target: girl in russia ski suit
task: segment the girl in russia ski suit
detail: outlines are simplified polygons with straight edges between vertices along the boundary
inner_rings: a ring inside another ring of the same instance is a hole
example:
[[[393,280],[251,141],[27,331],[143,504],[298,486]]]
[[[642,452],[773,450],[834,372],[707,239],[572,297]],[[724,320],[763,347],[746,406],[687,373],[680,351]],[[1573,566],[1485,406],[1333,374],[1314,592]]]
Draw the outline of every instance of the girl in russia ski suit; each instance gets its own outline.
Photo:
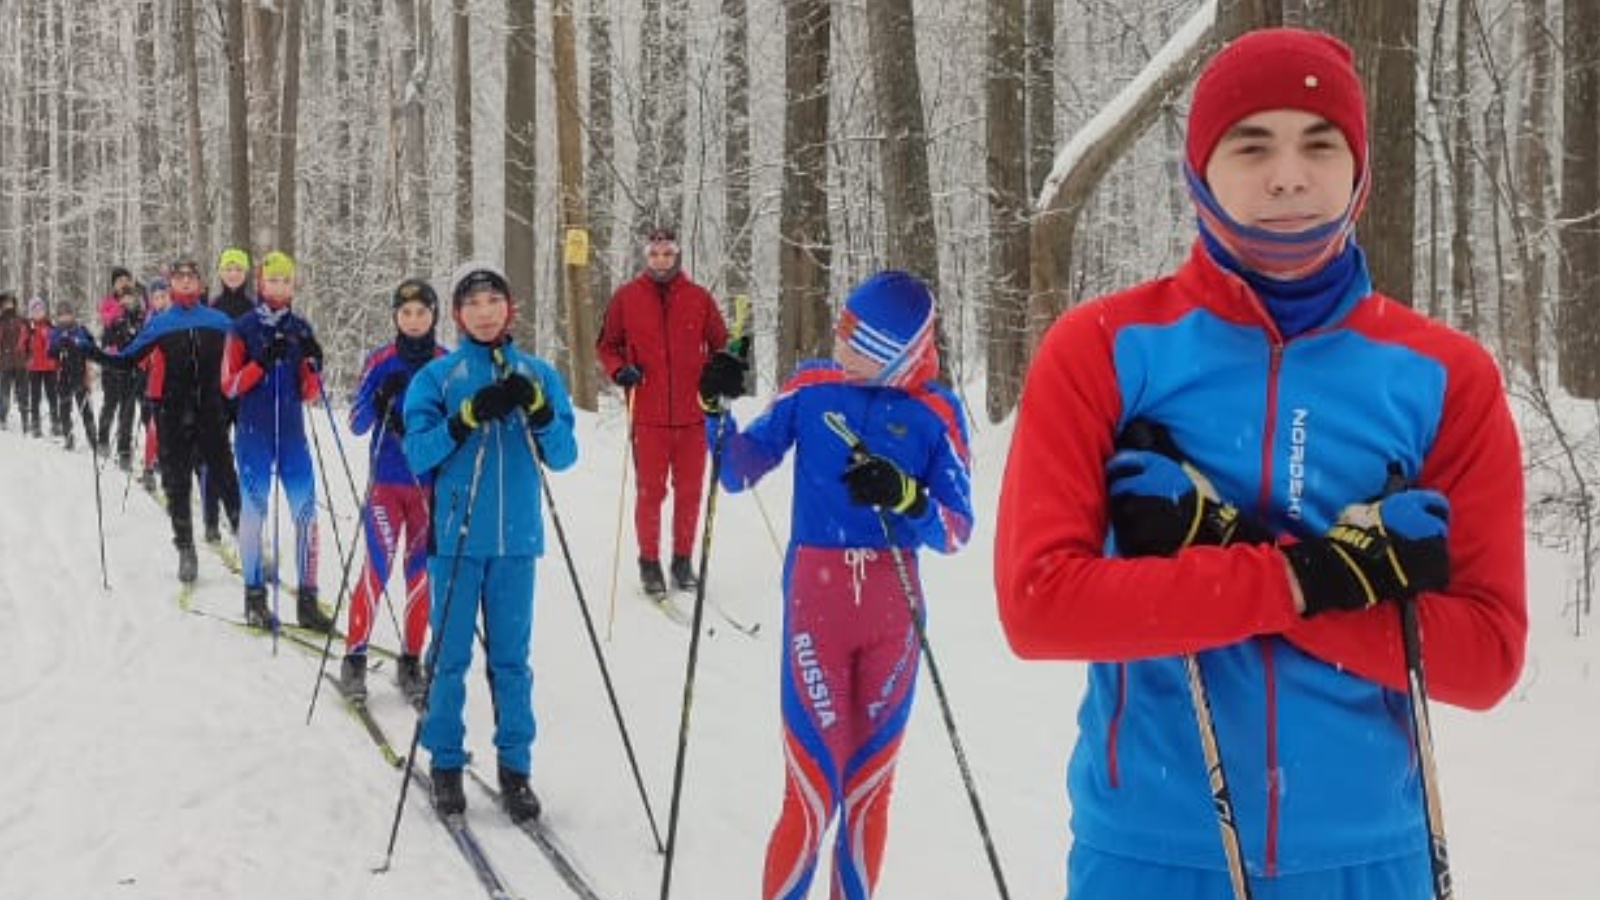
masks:
[[[815,872],[820,839],[835,815],[842,815],[835,841],[832,899],[870,897],[880,871],[895,764],[912,703],[921,652],[910,604],[924,614],[915,558],[918,546],[952,554],[966,543],[972,526],[965,413],[955,395],[932,380],[938,373],[932,296],[924,284],[906,273],[886,272],[867,279],[850,294],[836,326],[835,360],[804,363],[761,416],[741,430],[719,400],[742,393],[744,363],[731,353],[717,353],[704,369],[699,390],[708,412],[707,439],[714,448],[722,429],[721,485],[734,493],[753,485],[794,447],[794,509],[784,571],[784,655],[780,680],[787,780],[782,810],[768,844],[762,897],[769,900],[803,899]],[[898,567],[903,565],[917,596],[907,598]]]
[[[1366,102],[1347,47],[1326,35],[1281,27],[1246,34],[1222,50],[1199,75],[1189,117],[1184,172],[1199,215],[1200,239],[1176,273],[1070,309],[1047,332],[1025,380],[998,507],[994,570],[1000,619],[1019,657],[1090,662],[1067,779],[1073,833],[1065,893],[1074,900],[1162,897],[1231,900],[1248,889],[1257,900],[1426,900],[1444,870],[1433,868],[1422,781],[1431,763],[1424,719],[1409,702],[1400,618],[1414,604],[1433,698],[1477,710],[1492,706],[1515,685],[1526,635],[1522,477],[1517,434],[1492,357],[1477,343],[1375,291],[1352,231],[1368,189]]]
[[[406,392],[403,449],[413,472],[433,476],[433,554],[429,560],[432,642],[426,659],[430,688],[419,742],[430,751],[433,801],[442,814],[460,813],[466,807],[461,774],[466,763],[464,710],[466,677],[481,612],[487,666],[495,713],[494,737],[502,797],[513,820],[537,818],[540,803],[528,784],[536,725],[531,701],[532,675],[529,659],[537,558],[544,552],[539,465],[558,471],[570,467],[577,458],[571,402],[560,376],[547,361],[518,350],[508,338],[513,306],[506,277],[492,264],[471,261],[459,267],[452,280],[452,304],[461,339],[457,349],[418,371]]]
[[[366,652],[378,596],[382,594],[404,530],[405,548],[402,567],[405,584],[403,649],[395,674],[402,690],[411,699],[419,702],[425,688],[419,664],[429,616],[429,583],[426,567],[430,536],[428,503],[432,482],[431,473],[413,474],[403,453],[405,391],[415,373],[445,352],[434,340],[438,297],[427,282],[412,278],[401,283],[392,296],[397,333],[394,340],[369,353],[350,413],[350,428],[355,435],[371,432],[369,500],[363,518],[367,555],[365,567],[352,593],[341,679],[348,696],[365,697]]]
[[[225,348],[222,370],[223,395],[238,400],[238,416],[235,426],[235,450],[241,498],[239,538],[246,620],[259,627],[274,627],[274,617],[267,605],[262,540],[274,473],[282,485],[294,527],[298,584],[296,612],[300,626],[327,632],[333,623],[318,607],[316,492],[302,404],[320,399],[322,352],[309,322],[292,311],[295,265],[289,255],[275,251],[264,256],[261,267],[262,302],[251,312],[235,320]]]

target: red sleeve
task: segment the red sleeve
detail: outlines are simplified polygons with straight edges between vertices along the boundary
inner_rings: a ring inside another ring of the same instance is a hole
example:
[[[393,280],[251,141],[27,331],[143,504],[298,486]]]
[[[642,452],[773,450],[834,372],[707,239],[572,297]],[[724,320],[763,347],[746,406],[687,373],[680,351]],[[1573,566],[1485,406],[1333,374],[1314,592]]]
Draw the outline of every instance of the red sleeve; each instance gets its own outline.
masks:
[[[725,320],[715,300],[708,291],[701,291],[704,298],[707,311],[703,337],[706,347],[713,353],[726,347],[729,339],[729,330]]]
[[[1450,501],[1451,582],[1447,591],[1423,595],[1419,601],[1420,629],[1429,691],[1434,698],[1471,709],[1487,709],[1513,688],[1523,665],[1527,632],[1523,476],[1518,437],[1495,363],[1480,347],[1451,332],[1446,359],[1450,372],[1439,432],[1420,473],[1420,485],[1444,493]],[[1284,636],[1306,652],[1400,691],[1407,685],[1397,610],[1388,604],[1357,613],[1332,613],[1301,621]]]
[[[1078,307],[1063,316],[1048,332],[1028,372],[1001,487],[995,543],[994,571],[1000,620],[1013,651],[1026,658],[1114,661],[1173,655],[1231,644],[1251,636],[1284,631],[1297,621],[1283,556],[1271,547],[1191,547],[1170,558],[1117,559],[1104,556],[1108,511],[1103,467],[1111,454],[1121,406],[1113,359],[1113,338],[1134,309],[1147,319],[1156,300],[1145,288]]]
[[[245,347],[237,334],[230,333],[226,340],[221,370],[221,387],[224,395],[230,398],[237,398],[255,387],[264,378],[264,373],[259,365],[247,357]]]
[[[309,360],[303,360],[300,365],[299,378],[301,398],[303,402],[310,403],[320,400],[322,395],[322,382],[319,373]]]
[[[625,284],[615,292],[606,309],[601,332],[596,342],[597,359],[603,371],[609,379],[616,371],[628,364],[624,315],[628,285]]]
[[[163,397],[165,370],[165,360],[163,351],[158,347],[146,355],[140,365],[146,367],[147,375],[146,396],[158,401]]]

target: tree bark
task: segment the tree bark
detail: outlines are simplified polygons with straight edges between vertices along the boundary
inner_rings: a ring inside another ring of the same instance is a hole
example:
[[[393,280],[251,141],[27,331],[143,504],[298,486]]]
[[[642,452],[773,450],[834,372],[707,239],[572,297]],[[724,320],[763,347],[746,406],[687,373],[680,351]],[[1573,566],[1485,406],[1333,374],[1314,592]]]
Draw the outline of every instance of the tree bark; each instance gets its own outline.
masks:
[[[878,155],[883,186],[888,267],[912,272],[926,282],[935,298],[941,297],[937,226],[933,212],[927,149],[928,140],[919,69],[914,13],[911,0],[877,0],[866,5],[866,12],[876,110],[883,132]],[[947,376],[950,353],[941,316],[937,326],[936,343],[940,351],[941,374]],[[1019,203],[1026,209],[1026,183],[1018,191]],[[1025,175],[1025,157],[1019,164]]]
[[[779,384],[802,358],[829,355],[831,314],[829,302],[831,242],[828,214],[828,164],[830,40],[830,12],[828,0],[784,0],[786,41],[785,84],[784,174],[780,218],[779,266],[781,291],[779,344],[774,375]]]
[[[660,121],[663,113],[659,88],[662,76],[662,0],[641,0],[641,20],[639,46],[639,84],[644,87],[637,92],[634,126],[636,147],[635,178],[632,194],[635,199],[634,235],[641,235],[661,223],[662,213],[660,169],[662,156]]]
[[[592,279],[596,297],[609,297],[612,292],[611,274],[615,259],[613,251],[616,173],[615,166],[615,123],[612,93],[612,72],[616,62],[613,57],[610,0],[589,0],[588,39],[588,70],[589,82],[588,213],[591,231]]]
[[[1526,241],[1527,261],[1521,291],[1510,312],[1506,353],[1525,373],[1536,373],[1550,253],[1544,237],[1549,227],[1553,167],[1546,141],[1552,133],[1551,87],[1555,73],[1555,49],[1552,38],[1553,30],[1546,0],[1524,0],[1523,7],[1524,56],[1527,60],[1525,89],[1526,103],[1520,125],[1514,133],[1514,155],[1519,187],[1515,194],[1522,223],[1519,233],[1532,238]]]
[[[583,136],[579,95],[575,24],[573,20],[573,0],[554,0],[551,15],[557,113],[558,164],[561,195],[561,234],[563,242],[562,293],[566,305],[567,345],[570,368],[568,378],[574,405],[589,411],[597,410],[594,313],[591,295],[588,222],[585,201]]]
[[[726,187],[724,193],[724,257],[723,284],[729,298],[750,294],[752,278],[751,161],[750,77],[748,14],[747,0],[722,0],[724,118],[723,168]]]
[[[396,6],[405,34],[398,57],[400,70],[395,81],[402,85],[401,104],[404,127],[403,177],[406,189],[400,193],[404,203],[397,219],[406,227],[405,234],[403,267],[411,271],[427,271],[431,264],[431,196],[427,162],[426,118],[427,110],[427,88],[432,65],[432,20],[429,0],[398,0]]]
[[[989,227],[986,350],[987,377],[986,411],[992,423],[1002,420],[1013,407],[1020,393],[1027,355],[1027,286],[1029,274],[1027,154],[1027,125],[1025,103],[1026,6],[1023,0],[992,0],[988,7],[985,122]]]
[[[537,155],[536,150],[536,26],[534,5],[523,0],[506,0],[506,60],[504,186],[504,231],[506,272],[514,293],[522,300],[514,327],[519,342],[528,349],[536,346],[536,309],[533,300],[536,275],[535,258],[535,235]]]
[[[472,104],[473,96],[471,39],[469,0],[454,0],[452,15],[452,70],[454,85],[454,175],[455,253],[458,261],[474,257],[474,174],[472,130],[473,116]]]
[[[226,0],[226,49],[230,203],[230,224],[226,244],[242,247],[251,247],[251,192],[250,149],[244,49],[244,19],[243,0]],[[205,242],[204,232],[196,235],[195,253]],[[191,104],[191,116],[200,116],[200,103]],[[194,72],[195,58],[192,47],[187,61]],[[198,126],[198,120],[191,128],[191,139],[195,139]],[[194,29],[191,24],[186,26],[191,37]],[[187,4],[193,0],[179,0]]]
[[[1564,2],[1562,221],[1561,311],[1559,376],[1561,385],[1575,397],[1600,399],[1600,3]]]
[[[297,255],[297,201],[298,129],[300,78],[300,58],[302,42],[302,13],[301,0],[284,0],[283,75],[278,136],[277,206],[278,248],[292,255]]]
[[[251,164],[265,174],[278,172],[278,142],[276,134],[280,116],[278,69],[282,44],[283,15],[276,3],[251,0],[246,21],[245,44],[247,102],[251,124],[250,137]],[[276,221],[277,181],[269,175],[252,184],[255,194],[251,200],[272,213],[271,217],[252,217],[254,230],[252,245],[263,249],[277,247],[281,236],[280,223]]]
[[[136,10],[135,29],[135,70],[137,82],[130,92],[137,98],[136,123],[131,135],[137,143],[137,184],[140,228],[137,254],[132,260],[135,264],[147,266],[155,262],[157,248],[162,246],[163,234],[170,233],[166,227],[161,178],[162,145],[155,115],[157,86],[155,49],[156,7],[154,0],[139,0]]]

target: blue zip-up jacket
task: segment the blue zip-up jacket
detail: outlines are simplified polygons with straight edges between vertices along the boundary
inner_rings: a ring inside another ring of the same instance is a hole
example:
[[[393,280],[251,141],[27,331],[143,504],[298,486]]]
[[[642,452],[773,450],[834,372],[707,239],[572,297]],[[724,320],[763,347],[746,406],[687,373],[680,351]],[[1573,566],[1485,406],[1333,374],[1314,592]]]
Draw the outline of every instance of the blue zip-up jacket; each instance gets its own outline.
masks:
[[[965,421],[960,403],[944,386],[929,382],[915,394],[904,389],[844,381],[841,369],[832,361],[813,361],[802,365],[781,389],[766,411],[741,432],[731,413],[706,418],[708,447],[716,448],[719,428],[725,428],[720,484],[731,492],[742,491],[779,463],[792,445],[796,448],[791,544],[818,547],[885,547],[886,543],[877,510],[852,502],[842,475],[850,463],[851,447],[824,422],[825,413],[840,413],[868,451],[887,458],[927,487],[929,503],[919,518],[889,515],[895,545],[913,549],[922,544],[942,553],[952,553],[965,544],[973,527]]]
[[[1051,326],[1027,375],[1003,483],[994,550],[1000,618],[1015,652],[1027,658],[1092,660],[1068,776],[1075,840],[1107,853],[1172,865],[1223,870],[1225,862],[1181,654],[1198,653],[1249,872],[1268,876],[1352,866],[1426,851],[1416,749],[1411,744],[1398,616],[1393,604],[1302,619],[1294,610],[1286,561],[1274,546],[1189,547],[1170,558],[1116,559],[1108,531],[1105,467],[1121,429],[1137,417],[1159,422],[1222,496],[1290,541],[1321,535],[1346,507],[1381,495],[1391,462],[1416,486],[1442,492],[1450,501],[1451,584],[1417,600],[1430,690],[1436,699],[1480,709],[1509,692],[1521,668],[1526,630],[1521,464],[1517,436],[1494,360],[1475,341],[1374,292],[1363,276],[1323,324],[1286,341],[1247,284],[1218,268],[1199,246],[1176,275],[1076,307]]]
[[[380,414],[374,403],[377,391],[394,376],[402,376],[407,384],[427,362],[445,356],[448,350],[435,345],[426,361],[407,359],[396,342],[390,342],[371,352],[365,361],[361,380],[351,406],[349,420],[351,431],[359,435],[374,429]],[[401,436],[385,427],[380,439],[372,444],[369,451],[372,481],[376,484],[408,486],[416,484],[426,487],[431,484],[431,472],[413,473],[405,459]],[[403,404],[403,390],[395,401]]]
[[[546,361],[519,350],[508,340],[498,348],[505,358],[503,366],[495,360],[495,349],[467,338],[455,351],[424,366],[414,377],[406,394],[404,452],[412,471],[434,475],[433,534],[436,556],[541,556],[544,548],[540,480],[528,435],[535,440],[544,465],[557,472],[569,468],[577,459],[572,402],[558,371]],[[513,371],[539,383],[555,417],[543,428],[533,432],[520,409],[494,421],[481,423],[458,445],[449,432],[448,421],[477,390]],[[473,506],[468,534],[462,540],[459,530],[471,495]],[[474,465],[481,447],[484,451],[481,471],[473,494]]]

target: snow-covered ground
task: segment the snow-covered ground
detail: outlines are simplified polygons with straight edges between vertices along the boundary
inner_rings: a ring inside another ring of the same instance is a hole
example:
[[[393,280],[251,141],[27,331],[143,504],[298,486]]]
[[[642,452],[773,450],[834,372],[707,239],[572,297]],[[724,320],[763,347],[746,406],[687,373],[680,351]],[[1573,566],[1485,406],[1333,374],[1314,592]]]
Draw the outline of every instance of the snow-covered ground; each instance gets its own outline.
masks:
[[[4,900],[426,898],[482,896],[473,876],[415,791],[408,799],[389,872],[372,873],[383,860],[401,781],[328,690],[306,720],[320,660],[305,652],[178,609],[168,526],[159,507],[114,469],[100,476],[109,590],[102,583],[91,457],[0,431],[0,894]],[[1562,556],[1530,546],[1531,643],[1527,670],[1516,693],[1489,715],[1436,707],[1434,725],[1458,897],[1584,900],[1600,895],[1600,676],[1595,638],[1574,638],[1564,612],[1569,562]],[[933,646],[1014,899],[1061,898],[1067,834],[1063,774],[1084,667],[1017,662],[1007,650],[996,622],[991,584],[991,523],[1010,430],[984,427],[974,438],[978,527],[971,547],[954,557],[925,556]],[[751,494],[720,498],[711,563],[711,590],[735,614],[764,626],[753,640],[724,627],[701,642],[672,896],[702,900],[754,896],[782,785],[776,693],[779,568],[790,497],[784,469]],[[534,781],[552,824],[608,899],[658,897],[661,861],[625,758],[554,533],[539,574],[534,659],[539,726]],[[622,418],[613,407],[580,418],[580,464],[552,477],[556,502],[642,768],[655,818],[665,839],[689,634],[637,599],[630,524],[624,524],[613,622],[611,614],[623,453]],[[924,676],[897,784],[880,898],[966,899],[998,896],[930,685]],[[518,897],[567,897],[542,857],[476,792],[469,816]],[[332,601],[354,526],[354,502],[321,408],[314,408],[337,517],[323,516],[321,586]],[[236,616],[243,608],[240,584],[204,551],[195,606]],[[374,707],[397,745],[409,741],[416,720],[394,690],[387,666],[373,674]],[[487,690],[475,679],[469,691],[469,745],[492,760]],[[364,478],[364,442],[343,436],[357,480]],[[381,611],[375,640],[394,647],[393,619]]]

